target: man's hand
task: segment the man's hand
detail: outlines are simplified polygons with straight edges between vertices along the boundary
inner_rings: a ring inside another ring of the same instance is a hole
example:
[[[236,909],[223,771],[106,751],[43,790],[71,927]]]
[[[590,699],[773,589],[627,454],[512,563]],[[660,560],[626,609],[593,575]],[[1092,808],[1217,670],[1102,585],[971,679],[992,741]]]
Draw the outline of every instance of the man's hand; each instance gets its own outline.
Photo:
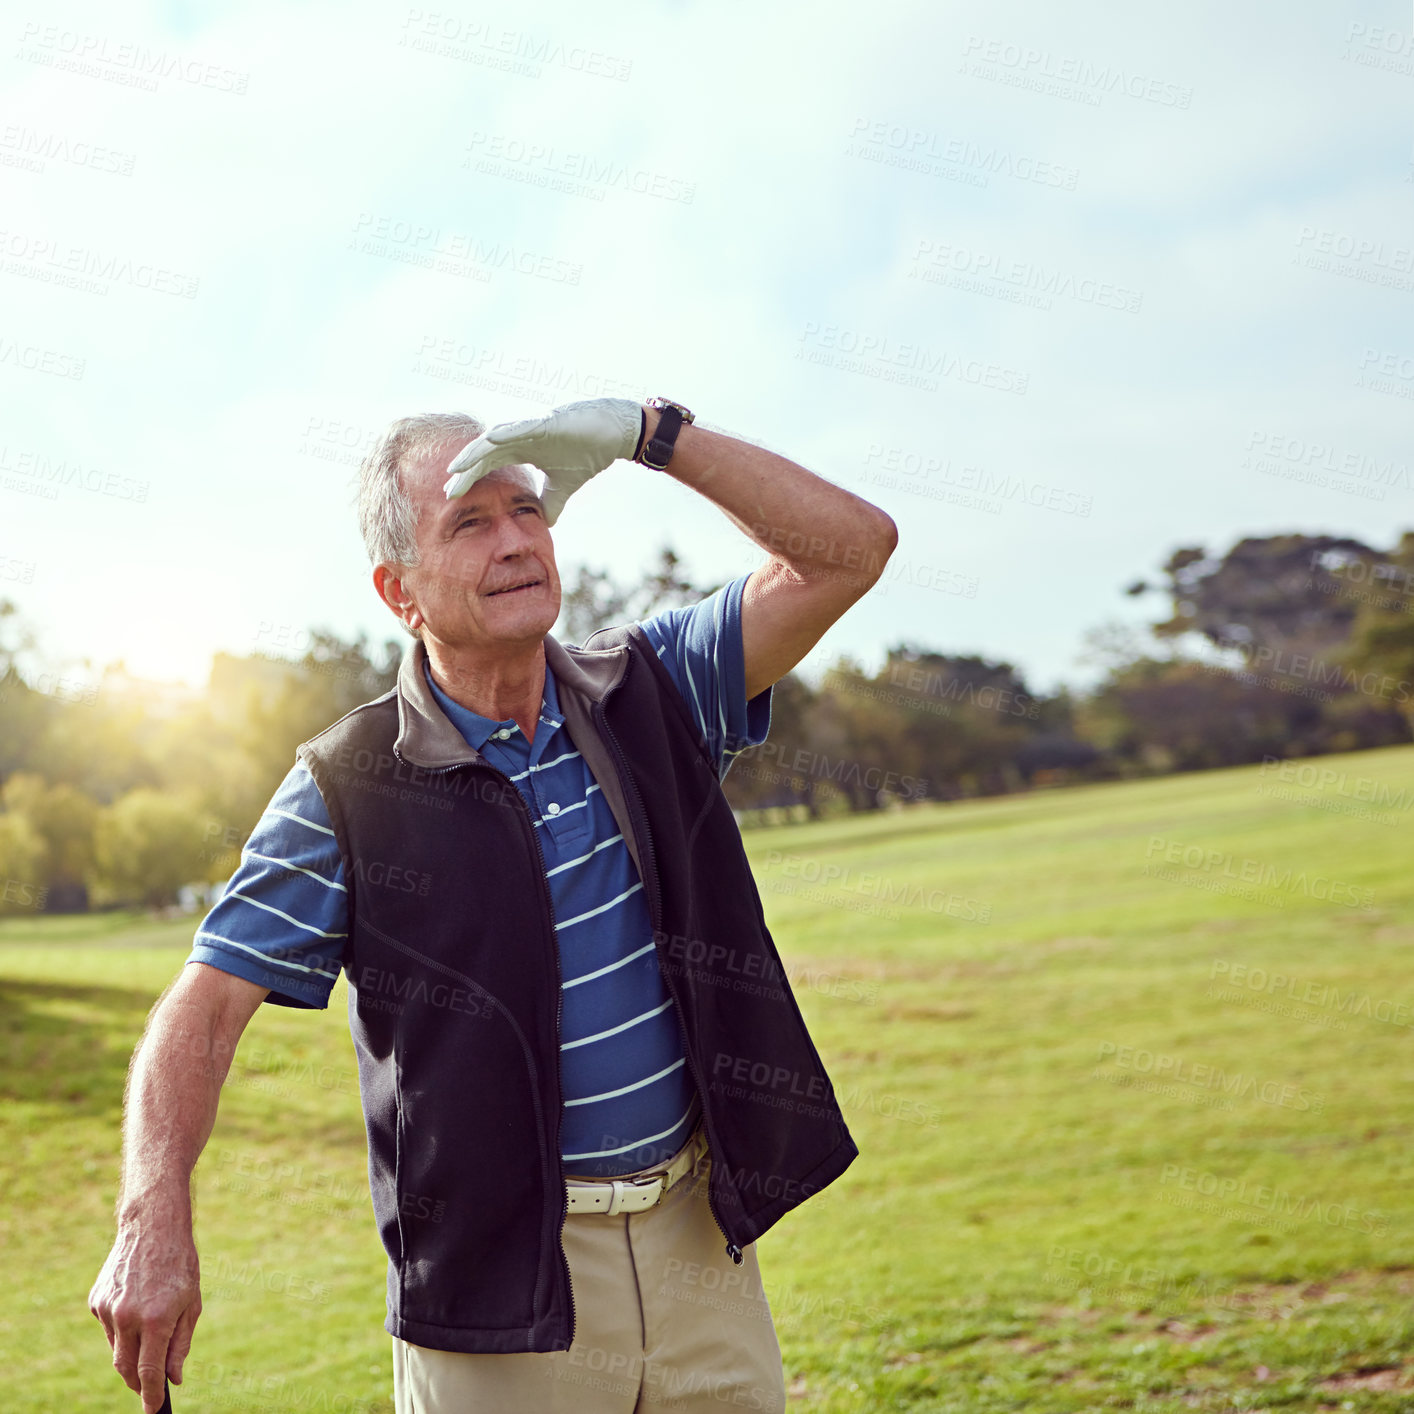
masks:
[[[450,474],[444,489],[448,500],[460,496],[485,475],[504,466],[529,463],[546,472],[547,482],[542,496],[547,524],[554,525],[569,496],[617,459],[632,459],[645,420],[643,406],[627,399],[605,398],[575,402],[556,408],[546,417],[496,425],[462,449],[447,467]]]
[[[120,1225],[117,1239],[89,1295],[89,1309],[101,1322],[113,1353],[113,1365],[130,1389],[140,1393],[145,1414],[155,1414],[164,1400],[164,1376],[176,1384],[181,1384],[183,1363],[190,1350],[194,1328],[201,1311],[198,1259],[188,1218],[173,1214],[170,1220],[129,1219]]]
[[[179,1384],[201,1308],[198,1259],[192,1234],[190,1177],[215,1121],[220,1090],[244,1027],[268,993],[268,989],[203,963],[186,964],[154,1008],[129,1072],[124,1131],[124,1172],[116,1241],[88,1296],[89,1309],[104,1327],[117,1371],[132,1390],[141,1391],[144,1411],[155,1414],[164,1401],[164,1375]]]

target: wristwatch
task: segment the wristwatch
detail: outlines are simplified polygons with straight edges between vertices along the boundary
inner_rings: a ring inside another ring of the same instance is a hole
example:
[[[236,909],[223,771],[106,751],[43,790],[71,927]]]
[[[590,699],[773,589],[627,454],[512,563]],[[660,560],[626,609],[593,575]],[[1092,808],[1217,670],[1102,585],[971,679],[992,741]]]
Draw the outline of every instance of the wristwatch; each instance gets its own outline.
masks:
[[[683,405],[661,397],[654,397],[646,400],[646,405],[660,411],[660,417],[653,436],[636,454],[634,460],[653,469],[665,470],[671,458],[677,437],[683,424],[695,422],[694,414]]]

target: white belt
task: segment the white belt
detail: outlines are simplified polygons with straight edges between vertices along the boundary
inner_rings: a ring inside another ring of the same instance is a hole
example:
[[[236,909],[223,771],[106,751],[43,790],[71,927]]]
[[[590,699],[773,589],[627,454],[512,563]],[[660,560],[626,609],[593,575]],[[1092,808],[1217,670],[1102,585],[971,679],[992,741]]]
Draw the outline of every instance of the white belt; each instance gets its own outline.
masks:
[[[705,1145],[705,1139],[700,1128],[691,1140],[663,1170],[629,1179],[583,1180],[567,1179],[568,1214],[593,1213],[611,1215],[644,1211],[656,1205],[675,1184],[692,1170]]]

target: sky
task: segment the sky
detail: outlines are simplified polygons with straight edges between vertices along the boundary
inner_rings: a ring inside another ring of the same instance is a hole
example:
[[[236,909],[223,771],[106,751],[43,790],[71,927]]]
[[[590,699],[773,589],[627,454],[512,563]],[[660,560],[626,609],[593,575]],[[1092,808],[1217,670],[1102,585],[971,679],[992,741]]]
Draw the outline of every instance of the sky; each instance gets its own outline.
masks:
[[[361,453],[388,422],[409,412],[458,409],[495,424],[591,396],[674,398],[709,427],[771,448],[887,509],[902,535],[884,580],[829,631],[805,671],[845,653],[870,666],[897,642],[1012,662],[1035,693],[1094,682],[1086,630],[1168,618],[1164,597],[1123,594],[1185,544],[1221,553],[1242,536],[1331,532],[1388,547],[1410,526],[1414,369],[1414,22],[1408,2],[1117,7],[1097,0],[843,4],[451,2],[438,10],[387,3],[134,4],[11,6],[0,69],[0,595],[17,603],[52,669],[77,675],[121,658],[133,674],[203,685],[213,652],[299,654],[315,626],[381,641],[399,630],[373,590],[351,503]],[[749,573],[763,554],[692,490],[621,461],[576,494],[554,530],[561,571],[585,562],[628,579],[670,543],[702,584]]]

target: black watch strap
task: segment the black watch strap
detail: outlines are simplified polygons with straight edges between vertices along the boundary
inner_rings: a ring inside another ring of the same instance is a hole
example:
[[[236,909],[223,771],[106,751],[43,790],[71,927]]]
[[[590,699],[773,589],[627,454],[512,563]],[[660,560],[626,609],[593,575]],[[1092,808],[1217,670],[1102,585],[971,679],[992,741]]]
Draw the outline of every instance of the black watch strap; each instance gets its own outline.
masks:
[[[659,410],[659,419],[653,435],[642,449],[638,459],[644,465],[654,469],[665,470],[669,464],[683,421],[682,414],[676,406],[669,404]]]

